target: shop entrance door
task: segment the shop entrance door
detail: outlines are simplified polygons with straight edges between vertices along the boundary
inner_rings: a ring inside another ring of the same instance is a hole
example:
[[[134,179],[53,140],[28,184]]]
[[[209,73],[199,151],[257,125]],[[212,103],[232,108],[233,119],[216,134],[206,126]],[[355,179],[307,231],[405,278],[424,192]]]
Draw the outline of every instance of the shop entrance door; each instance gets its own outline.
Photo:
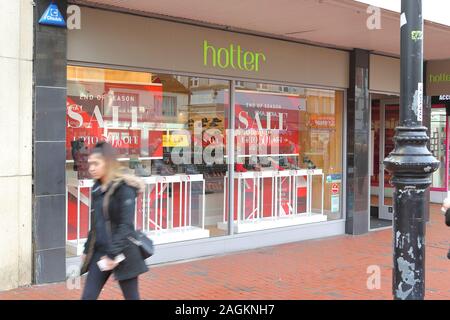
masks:
[[[371,94],[371,128],[370,151],[369,157],[370,159],[370,199],[369,222],[369,230],[373,230],[392,226],[393,213],[393,187],[390,183],[390,175],[385,169],[383,162],[385,158],[394,148],[394,141],[395,129],[399,122],[399,98],[395,96],[391,96],[379,94]]]
[[[379,158],[379,189],[378,206],[379,210],[378,217],[379,219],[392,221],[394,212],[393,205],[393,197],[394,189],[390,182],[391,176],[388,171],[387,172],[383,163],[384,160],[394,148],[394,142],[395,128],[399,122],[399,103],[398,98],[394,100],[380,100],[380,135]]]

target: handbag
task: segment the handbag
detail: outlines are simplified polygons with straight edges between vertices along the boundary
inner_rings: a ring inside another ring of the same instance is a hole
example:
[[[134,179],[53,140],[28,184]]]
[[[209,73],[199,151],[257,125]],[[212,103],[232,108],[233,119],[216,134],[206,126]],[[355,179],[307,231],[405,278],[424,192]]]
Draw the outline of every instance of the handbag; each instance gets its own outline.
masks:
[[[140,250],[141,255],[144,260],[150,258],[154,253],[154,248],[153,241],[146,236],[142,231],[138,230],[136,230],[133,235],[128,237],[129,240],[137,246]]]

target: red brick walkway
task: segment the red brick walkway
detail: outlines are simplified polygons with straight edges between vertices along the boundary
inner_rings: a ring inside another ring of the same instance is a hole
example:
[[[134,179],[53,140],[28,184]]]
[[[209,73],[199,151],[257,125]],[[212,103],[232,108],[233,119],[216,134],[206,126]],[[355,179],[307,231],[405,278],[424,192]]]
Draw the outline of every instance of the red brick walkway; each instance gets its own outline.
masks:
[[[391,299],[392,230],[388,229],[361,236],[344,236],[301,242],[194,261],[154,267],[139,279],[142,299]],[[449,246],[450,229],[445,226],[442,213],[437,205],[432,205],[432,219],[427,228],[426,267],[426,299],[450,299],[450,261],[445,257]],[[79,299],[82,290],[68,290],[65,283],[28,287],[0,293],[0,299]],[[371,265],[378,265],[381,270],[381,289],[367,290],[367,268]],[[117,282],[109,280],[100,299],[123,299]]]

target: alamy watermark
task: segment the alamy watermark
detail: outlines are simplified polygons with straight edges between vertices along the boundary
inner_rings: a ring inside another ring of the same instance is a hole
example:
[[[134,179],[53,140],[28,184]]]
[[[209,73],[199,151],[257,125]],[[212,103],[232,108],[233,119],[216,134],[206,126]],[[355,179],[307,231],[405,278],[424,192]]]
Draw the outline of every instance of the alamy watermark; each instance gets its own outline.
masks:
[[[71,290],[80,290],[81,288],[81,284],[80,267],[76,265],[69,265],[67,269],[66,289]]]
[[[66,13],[67,13],[67,20],[66,24],[68,30],[80,30],[81,28],[81,9],[79,6],[75,5],[68,5]]]
[[[381,10],[379,7],[373,6],[368,6],[366,12],[371,15],[368,17],[366,21],[366,25],[369,30],[380,30],[381,28]]]
[[[376,265],[369,265],[367,268],[367,274],[369,274],[369,277],[367,278],[366,285],[369,290],[381,289],[381,270],[380,266]]]

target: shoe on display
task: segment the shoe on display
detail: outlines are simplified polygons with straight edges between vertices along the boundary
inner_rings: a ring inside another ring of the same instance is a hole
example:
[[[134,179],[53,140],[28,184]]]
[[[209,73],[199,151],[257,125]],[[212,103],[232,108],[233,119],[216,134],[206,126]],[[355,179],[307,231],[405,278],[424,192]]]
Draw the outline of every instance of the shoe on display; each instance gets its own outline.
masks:
[[[316,165],[307,157],[305,156],[303,159],[303,163],[305,163],[306,164],[308,169],[316,169]]]
[[[189,175],[199,174],[199,172],[195,167],[194,165],[186,165],[185,168],[185,173]]]
[[[137,176],[143,177],[147,177],[151,176],[151,172],[150,171],[146,169],[146,167],[139,163],[140,164],[136,164],[134,168],[135,174]]]
[[[166,165],[161,168],[160,174],[166,176],[170,175],[174,175],[175,173],[175,171],[170,166]]]

